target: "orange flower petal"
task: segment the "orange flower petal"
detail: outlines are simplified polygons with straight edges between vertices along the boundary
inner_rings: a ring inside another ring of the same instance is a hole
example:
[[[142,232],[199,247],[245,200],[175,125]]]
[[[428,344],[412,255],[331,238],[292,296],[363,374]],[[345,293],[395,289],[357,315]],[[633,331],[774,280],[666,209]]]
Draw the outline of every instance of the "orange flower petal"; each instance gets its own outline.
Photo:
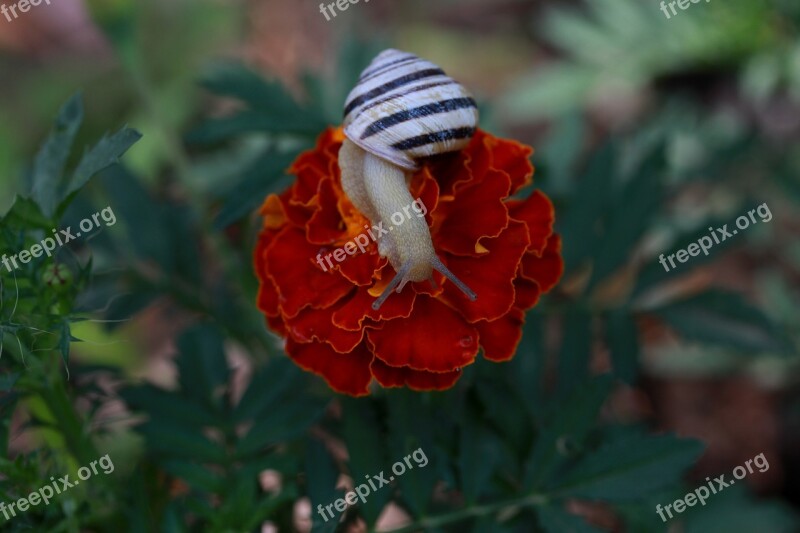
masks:
[[[379,322],[399,318],[405,318],[410,316],[418,293],[407,288],[399,294],[393,294],[377,311],[371,308],[376,298],[369,293],[368,288],[359,288],[347,302],[333,314],[332,321],[339,328],[352,331],[359,330],[365,326],[365,322]]]
[[[375,358],[372,363],[370,368],[376,380],[384,387],[390,388],[406,386],[414,390],[422,391],[439,390],[445,390],[450,388],[460,377],[462,373],[461,371],[438,373],[414,370],[407,367],[400,368],[388,366],[379,359]]]
[[[509,211],[512,218],[527,223],[531,240],[528,250],[536,252],[537,257],[541,255],[553,230],[553,225],[555,221],[555,211],[552,203],[548,197],[539,191],[535,191],[529,198],[523,201],[508,201]]]
[[[506,230],[496,239],[487,239],[484,244],[490,253],[477,258],[448,256],[446,264],[455,275],[471,287],[478,297],[473,303],[457,288],[451,283],[445,282],[442,298],[452,307],[459,310],[470,323],[480,320],[494,320],[507,313],[514,303],[515,295],[513,282],[520,262],[529,244],[529,238],[525,224],[512,220]]]
[[[547,292],[555,286],[563,273],[564,265],[561,255],[561,240],[559,235],[553,234],[548,240],[546,247],[539,258],[533,253],[526,254],[522,262],[522,268],[523,276],[530,280],[536,281],[543,293]]]
[[[352,351],[362,342],[364,335],[364,330],[350,331],[336,327],[332,322],[332,316],[338,306],[332,306],[324,309],[305,308],[295,317],[286,318],[285,323],[288,332],[294,340],[300,343],[307,343],[315,341],[327,342],[337,353],[348,353]]]
[[[306,241],[304,232],[298,228],[287,227],[277,235],[269,245],[266,252],[266,260],[269,265],[268,273],[278,290],[280,307],[288,317],[295,316],[303,308],[309,306],[317,308],[327,307],[340,299],[353,289],[352,285],[336,271],[323,272],[313,260],[319,249]]]
[[[508,175],[498,171],[488,171],[482,180],[474,180],[458,190],[452,201],[441,203],[436,215],[442,222],[438,225],[434,238],[437,249],[458,255],[477,256],[476,245],[480,239],[496,237],[507,227],[509,220],[508,208],[503,200],[508,196],[511,185]]]
[[[417,295],[412,314],[407,318],[399,318],[386,321],[381,330],[368,330],[367,335],[375,355],[388,365],[395,367],[409,367],[414,370],[422,370],[434,372],[452,372],[473,362],[478,351],[478,334],[475,328],[467,324],[459,314],[437,300],[424,295]]]
[[[508,361],[513,357],[522,335],[522,326],[524,322],[524,314],[518,309],[512,309],[509,313],[494,321],[489,322],[481,321],[474,324],[480,333],[480,341],[486,359],[497,362]]]
[[[286,343],[286,350],[289,355],[300,367],[323,377],[333,390],[355,396],[363,396],[368,394],[368,389],[372,376],[370,370],[370,364],[373,357],[363,344],[351,352],[344,354],[335,352],[328,344],[314,342],[305,344],[297,342],[289,338]]]

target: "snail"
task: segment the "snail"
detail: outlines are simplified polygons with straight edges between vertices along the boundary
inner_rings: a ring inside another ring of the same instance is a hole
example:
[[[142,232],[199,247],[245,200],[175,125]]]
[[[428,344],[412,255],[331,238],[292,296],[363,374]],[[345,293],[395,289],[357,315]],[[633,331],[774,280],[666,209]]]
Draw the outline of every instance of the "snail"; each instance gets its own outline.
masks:
[[[438,66],[409,53],[389,49],[378,55],[364,71],[346,100],[344,112],[344,141],[339,153],[342,187],[353,205],[372,222],[386,220],[414,201],[408,188],[412,174],[420,168],[420,162],[427,157],[461,150],[469,143],[476,130],[478,115],[476,102],[462,85],[446,75]],[[429,229],[424,217],[412,217],[394,228],[379,241],[379,253],[388,260],[397,273],[372,306],[377,311],[394,289],[399,293],[407,283],[429,280],[433,283],[433,270],[440,272],[473,301],[477,299],[476,294],[447,268],[435,253]]]

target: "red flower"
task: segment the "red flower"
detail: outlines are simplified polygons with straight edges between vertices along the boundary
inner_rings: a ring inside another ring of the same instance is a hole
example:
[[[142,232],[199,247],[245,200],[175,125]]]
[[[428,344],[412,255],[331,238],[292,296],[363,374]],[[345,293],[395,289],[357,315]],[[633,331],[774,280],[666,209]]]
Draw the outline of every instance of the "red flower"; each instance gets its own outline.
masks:
[[[331,267],[318,260],[366,231],[371,222],[356,210],[341,188],[337,155],[344,137],[340,129],[323,132],[315,148],[300,155],[288,172],[297,176],[296,182],[280,195],[270,195],[262,205],[263,226],[255,251],[255,268],[261,284],[257,303],[272,330],[286,338],[286,351],[299,366],[322,376],[334,390],[356,396],[367,395],[373,378],[384,387],[407,386],[416,390],[449,389],[482,348],[484,357],[495,362],[511,360],[521,336],[525,311],[535,305],[541,295],[554,287],[563,272],[560,237],[553,232],[554,210],[549,198],[537,191],[524,201],[509,198],[532,181],[531,149],[516,142],[499,139],[479,130],[467,148],[429,163],[413,176],[409,192],[423,203],[436,252],[452,272],[471,287],[479,298],[473,302],[440,274],[434,272],[437,288],[427,282],[410,283],[400,294],[392,294],[376,312],[370,305],[396,273],[387,260],[379,255],[377,243],[371,241],[364,254],[357,251]]]

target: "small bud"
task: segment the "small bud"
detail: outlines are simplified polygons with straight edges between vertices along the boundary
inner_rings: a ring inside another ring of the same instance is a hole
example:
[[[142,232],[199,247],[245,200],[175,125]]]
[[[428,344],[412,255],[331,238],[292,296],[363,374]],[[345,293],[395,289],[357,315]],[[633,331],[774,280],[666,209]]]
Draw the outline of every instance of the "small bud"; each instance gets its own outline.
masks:
[[[65,265],[53,264],[47,267],[42,275],[42,279],[44,283],[55,290],[60,290],[69,286],[73,280],[73,276],[70,270]]]

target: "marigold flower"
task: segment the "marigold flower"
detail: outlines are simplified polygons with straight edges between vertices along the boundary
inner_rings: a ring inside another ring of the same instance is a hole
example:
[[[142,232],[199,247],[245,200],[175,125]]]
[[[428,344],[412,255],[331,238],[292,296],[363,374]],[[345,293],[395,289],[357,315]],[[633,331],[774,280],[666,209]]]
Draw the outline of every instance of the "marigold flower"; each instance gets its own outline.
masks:
[[[482,348],[484,358],[499,362],[511,359],[521,338],[525,312],[558,283],[563,270],[560,237],[553,232],[554,210],[548,197],[537,190],[524,201],[510,197],[532,182],[531,148],[478,130],[467,149],[429,161],[412,178],[409,191],[425,205],[435,250],[449,269],[476,292],[479,299],[471,301],[439,272],[433,273],[436,284],[415,281],[374,311],[371,304],[396,273],[387,260],[378,254],[378,244],[371,241],[365,253],[356,252],[330,267],[317,260],[367,232],[369,220],[355,208],[342,190],[337,156],[344,138],[341,129],[328,129],[320,137],[315,148],[301,154],[289,170],[298,179],[282,194],[268,196],[261,209],[263,223],[254,254],[255,270],[261,283],[257,303],[272,330],[286,339],[286,352],[299,366],[323,377],[334,390],[356,396],[367,395],[373,379],[383,387],[409,387],[416,390],[443,390],[451,387]]]

